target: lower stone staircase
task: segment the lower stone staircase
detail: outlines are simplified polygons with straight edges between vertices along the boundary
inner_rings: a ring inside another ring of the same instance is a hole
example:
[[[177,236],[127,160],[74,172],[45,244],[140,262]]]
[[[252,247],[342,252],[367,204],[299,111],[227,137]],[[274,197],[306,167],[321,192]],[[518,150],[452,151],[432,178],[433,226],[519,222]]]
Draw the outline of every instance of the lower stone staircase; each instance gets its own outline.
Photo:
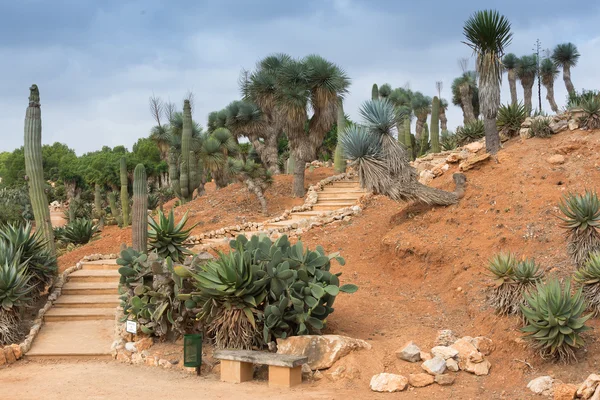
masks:
[[[118,266],[115,260],[86,261],[81,269],[69,275],[68,282],[62,287],[62,294],[54,303],[52,308],[47,311],[44,317],[44,324],[25,357],[29,359],[58,358],[88,358],[97,359],[101,358],[110,359],[115,323],[116,308],[119,304],[118,293],[118,285],[119,279]]]

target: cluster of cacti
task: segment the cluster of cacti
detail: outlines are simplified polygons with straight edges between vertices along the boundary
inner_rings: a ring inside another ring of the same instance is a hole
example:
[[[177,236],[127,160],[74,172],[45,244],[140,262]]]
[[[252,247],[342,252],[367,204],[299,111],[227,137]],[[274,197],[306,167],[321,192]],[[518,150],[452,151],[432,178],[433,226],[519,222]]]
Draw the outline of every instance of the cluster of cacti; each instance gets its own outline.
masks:
[[[121,191],[120,196],[121,200],[122,220],[122,225],[127,226],[131,223],[129,209],[129,205],[128,180],[127,165],[125,157],[120,158],[120,177]]]
[[[24,127],[24,143],[25,167],[28,183],[30,200],[32,205],[37,230],[40,231],[45,239],[45,245],[52,256],[56,254],[53,231],[48,204],[48,200],[44,189],[45,183],[43,171],[42,152],[41,137],[42,133],[40,103],[40,97],[38,87],[34,84],[30,88],[29,104],[26,111]]]
[[[123,220],[121,216],[120,212],[117,206],[116,194],[113,190],[107,194],[107,196],[108,200],[111,214],[118,224],[121,225],[123,224]]]
[[[337,143],[334,155],[334,164],[335,172],[340,173],[345,172],[346,168],[346,160],[344,154],[341,138],[345,129],[346,121],[344,113],[343,104],[342,100],[338,101],[337,114]]]
[[[201,182],[201,175],[198,166],[198,161],[195,154],[191,149],[192,132],[193,126],[190,101],[186,99],[184,102],[183,113],[183,122],[181,142],[181,154],[178,155],[175,148],[171,148],[168,159],[169,169],[169,174],[171,181],[172,188],[182,203],[192,200],[195,188],[198,188]]]
[[[133,249],[139,252],[146,253],[147,249],[148,225],[148,188],[146,172],[145,168],[143,164],[138,164],[134,171],[133,194],[132,230],[132,237]]]
[[[431,128],[430,132],[431,150],[434,153],[438,153],[441,151],[440,146],[439,126],[440,106],[440,99],[435,95],[432,101],[431,116]]]
[[[268,237],[253,236],[250,240],[241,235],[230,243],[233,251],[196,268],[193,272],[186,269],[174,270],[183,277],[192,279],[196,290],[191,293],[180,295],[189,309],[201,309],[198,318],[206,324],[208,333],[214,336],[218,348],[248,348],[265,345],[276,338],[316,333],[324,328],[326,319],[333,311],[333,304],[337,295],[341,292],[354,293],[358,288],[354,285],[340,285],[338,275],[329,272],[331,260],[335,259],[343,266],[344,260],[336,254],[326,255],[320,245],[315,252],[304,248],[300,240],[293,246],[285,235],[273,243]]]

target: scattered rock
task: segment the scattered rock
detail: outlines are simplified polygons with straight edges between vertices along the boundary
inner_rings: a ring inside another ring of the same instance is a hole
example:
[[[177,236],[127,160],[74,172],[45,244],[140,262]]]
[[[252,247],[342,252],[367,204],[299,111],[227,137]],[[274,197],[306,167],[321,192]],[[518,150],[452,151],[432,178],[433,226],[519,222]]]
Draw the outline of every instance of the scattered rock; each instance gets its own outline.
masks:
[[[547,162],[554,165],[559,165],[564,163],[565,162],[565,158],[563,155],[559,154],[555,154],[547,158]]]
[[[461,159],[457,153],[452,153],[446,158],[446,162],[449,163],[458,163]]]
[[[455,377],[452,375],[444,374],[440,374],[442,375],[436,375],[435,378],[435,382],[442,386],[447,386],[452,385],[455,381]]]
[[[466,338],[461,338],[451,345],[450,347],[458,351],[458,356],[459,364],[463,361],[467,361],[469,355],[473,352],[477,352],[477,348],[471,343],[471,341]]]
[[[142,339],[135,342],[135,346],[139,352],[149,349],[153,344],[153,340],[151,337],[147,337]]]
[[[577,386],[570,384],[561,384],[554,386],[554,400],[574,400],[577,390]]]
[[[492,341],[491,339],[484,337],[475,337],[471,342],[477,349],[477,350],[485,356],[487,356],[491,354],[495,348],[495,346]]]
[[[478,152],[479,150],[483,149],[484,146],[482,142],[477,141],[475,142],[470,143],[466,145],[465,144],[465,148],[474,153]]]
[[[6,357],[3,351],[0,351],[0,366],[5,365],[7,362]]]
[[[405,390],[408,384],[408,381],[406,377],[399,375],[387,373],[381,373],[373,376],[370,382],[370,387],[372,391],[379,392],[395,392]]]
[[[160,359],[158,362],[158,365],[166,369],[170,369],[174,366],[173,365],[170,361],[164,359]]]
[[[454,372],[458,372],[459,370],[459,366],[456,360],[455,360],[451,358],[451,359],[446,360],[446,365],[448,370]]]
[[[568,122],[568,126],[569,130],[575,130],[579,128],[579,124],[577,120],[574,119],[570,119]]]
[[[125,349],[130,352],[133,353],[137,352],[137,350],[136,346],[134,342],[128,342],[126,343],[125,344]]]
[[[422,361],[427,361],[431,359],[432,359],[432,355],[429,353],[420,351],[420,357]]]
[[[431,352],[434,357],[440,357],[446,360],[453,358],[456,358],[458,355],[458,351],[455,349],[450,347],[444,346],[437,346],[433,348],[432,347]]]
[[[308,357],[308,363],[313,370],[322,369],[326,369],[332,366],[334,362],[345,356],[354,350],[366,349],[370,349],[371,345],[363,340],[336,335],[306,335],[290,337],[285,339],[277,339],[277,354],[287,354]]]
[[[3,350],[6,360],[7,363],[10,364],[16,362],[16,358],[11,347],[10,346],[6,346]]]
[[[323,374],[319,371],[317,370],[313,373],[312,378],[314,381],[318,381],[322,379],[323,378]]]
[[[529,388],[534,394],[544,395],[548,396],[552,394],[552,391],[554,380],[551,376],[542,376],[532,380],[527,384],[527,388]]]
[[[452,330],[451,330],[446,329],[438,331],[437,337],[435,341],[435,345],[438,346],[449,346],[456,342],[459,338],[458,337]]]
[[[483,355],[479,352],[477,351],[473,351],[475,352],[471,352],[468,357],[468,361],[469,361],[473,363],[479,363],[484,361]]]
[[[478,164],[490,158],[490,154],[488,153],[481,153],[469,158],[461,163],[460,162],[459,167],[460,171],[465,171],[469,170],[473,168]]]
[[[11,344],[10,348],[11,347],[13,351],[13,353],[14,355],[17,360],[21,359],[23,354],[21,348],[18,344]]]
[[[145,362],[146,365],[149,366],[158,366],[158,357],[146,357]]]
[[[600,376],[596,374],[590,374],[586,379],[582,385],[578,388],[577,393],[577,397],[588,399],[594,393],[600,382]],[[585,397],[584,394],[589,394],[588,397]]]
[[[489,369],[491,368],[491,364],[488,360],[484,360],[481,362],[475,363],[467,360],[464,364],[459,364],[462,370],[472,373],[478,376],[487,375],[489,374]]]
[[[521,128],[519,131],[519,135],[523,140],[531,138],[533,136],[530,129],[528,127],[526,128]]]
[[[432,375],[443,374],[446,370],[446,362],[443,358],[435,356],[431,359],[426,361],[422,364],[422,368],[428,373]]]
[[[410,385],[414,387],[423,387],[428,386],[434,383],[435,379],[432,375],[425,373],[419,373],[417,374],[410,374],[408,380]]]
[[[564,120],[559,120],[561,121],[551,123],[550,126],[550,127],[555,135],[556,134],[565,130],[568,129],[568,121]]]
[[[423,170],[419,175],[419,182],[424,185],[427,185],[432,182],[432,181],[435,177],[435,175],[429,170]]]
[[[415,343],[411,341],[406,344],[401,350],[396,352],[397,358],[410,362],[417,362],[421,360],[421,352],[419,348]]]
[[[533,121],[533,118],[531,117],[527,117],[521,125],[522,128],[529,128],[531,125]]]
[[[117,352],[116,359],[117,361],[122,362],[129,363],[132,361],[128,354],[124,352],[120,351],[122,352]]]

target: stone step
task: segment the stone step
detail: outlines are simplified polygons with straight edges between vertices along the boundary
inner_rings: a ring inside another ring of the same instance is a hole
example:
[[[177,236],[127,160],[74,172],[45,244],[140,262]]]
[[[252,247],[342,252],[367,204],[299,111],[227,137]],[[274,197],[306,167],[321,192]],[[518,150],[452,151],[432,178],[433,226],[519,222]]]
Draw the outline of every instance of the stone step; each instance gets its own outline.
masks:
[[[318,211],[323,212],[328,211],[332,211],[336,210],[353,206],[356,203],[349,203],[351,204],[345,203],[318,203],[313,206],[313,211]]]
[[[74,272],[69,275],[69,282],[119,282],[120,275],[117,270],[86,270],[82,269]]]
[[[82,270],[117,270],[121,266],[116,263],[116,260],[99,260],[97,261],[90,261],[82,263]]]
[[[326,188],[353,188],[360,189],[360,184],[357,182],[335,182],[323,187]]]
[[[360,188],[355,188],[351,187],[347,188],[337,187],[332,187],[326,186],[322,190],[318,192],[319,194],[324,193],[358,193],[363,194],[367,193],[367,191]]]
[[[318,201],[323,200],[346,200],[355,202],[359,200],[366,193],[320,193],[318,196]]]
[[[118,282],[80,282],[82,283],[74,282],[68,282],[63,286],[62,291],[62,295],[110,295],[108,294],[118,295]]]
[[[53,306],[56,308],[116,308],[120,303],[118,296],[110,294],[106,295],[98,294],[100,295],[62,295],[55,301]]]
[[[69,321],[78,321],[101,320],[110,320],[114,321],[115,317],[116,307],[110,308],[71,308],[53,307],[45,313],[44,319],[46,322]]]
[[[101,320],[99,321],[84,321],[46,322],[34,340],[31,348],[26,355],[27,359],[111,359],[111,345],[113,340],[114,324],[114,320]]]
[[[317,201],[316,205],[326,204],[329,205],[331,204],[340,206],[338,208],[350,207],[356,205],[357,201],[352,199],[320,199],[320,197]]]
[[[303,212],[291,213],[290,215],[290,219],[296,221],[303,219],[307,219],[315,217],[318,217],[326,213],[326,211],[305,211]]]

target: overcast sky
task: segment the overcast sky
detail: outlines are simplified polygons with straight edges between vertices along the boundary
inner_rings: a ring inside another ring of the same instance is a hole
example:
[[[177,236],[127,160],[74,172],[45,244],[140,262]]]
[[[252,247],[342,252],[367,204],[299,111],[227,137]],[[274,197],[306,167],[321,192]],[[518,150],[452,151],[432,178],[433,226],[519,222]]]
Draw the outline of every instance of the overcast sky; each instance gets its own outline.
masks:
[[[44,143],[63,142],[81,154],[104,146],[131,145],[140,137],[147,136],[153,122],[148,110],[148,98],[152,93],[180,104],[188,89],[195,93],[194,119],[205,126],[208,113],[220,109],[239,97],[238,79],[241,68],[251,69],[259,59],[271,53],[284,52],[296,57],[316,53],[340,65],[353,81],[344,108],[353,120],[357,120],[360,103],[369,98],[372,84],[390,83],[395,87],[406,85],[431,96],[435,95],[435,81],[444,81],[443,97],[450,100],[451,81],[461,73],[457,60],[472,54],[462,42],[462,25],[471,13],[483,7],[496,8],[511,20],[514,36],[509,51],[521,55],[531,52],[537,37],[545,48],[551,48],[558,43],[571,41],[577,45],[581,54],[579,65],[571,71],[575,88],[600,89],[600,4],[596,2],[571,2],[548,0],[538,6],[522,0],[477,1],[327,0],[184,0],[0,0],[0,152],[22,146],[23,122],[30,84],[37,83],[41,93]],[[463,122],[459,107],[450,106],[448,117],[451,129]],[[561,77],[554,86],[559,107],[564,105],[566,93]],[[503,103],[509,98],[507,83],[504,78]],[[544,98],[543,108],[550,110]]]

